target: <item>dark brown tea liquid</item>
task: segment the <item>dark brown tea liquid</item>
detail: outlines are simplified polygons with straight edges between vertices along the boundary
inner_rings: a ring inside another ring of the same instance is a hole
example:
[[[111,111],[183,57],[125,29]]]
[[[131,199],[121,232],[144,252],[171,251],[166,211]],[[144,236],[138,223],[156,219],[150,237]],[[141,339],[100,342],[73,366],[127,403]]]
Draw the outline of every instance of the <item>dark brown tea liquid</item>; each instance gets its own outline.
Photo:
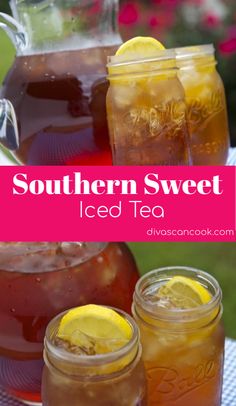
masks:
[[[23,164],[34,165],[110,165],[112,161],[106,117],[106,96],[108,85],[106,78],[106,68],[107,56],[114,54],[117,46],[108,46],[75,51],[66,51],[51,53],[30,55],[17,57],[13,66],[5,79],[2,91],[2,97],[8,98],[13,104],[16,111],[20,132],[20,148],[15,153],[16,158]]]

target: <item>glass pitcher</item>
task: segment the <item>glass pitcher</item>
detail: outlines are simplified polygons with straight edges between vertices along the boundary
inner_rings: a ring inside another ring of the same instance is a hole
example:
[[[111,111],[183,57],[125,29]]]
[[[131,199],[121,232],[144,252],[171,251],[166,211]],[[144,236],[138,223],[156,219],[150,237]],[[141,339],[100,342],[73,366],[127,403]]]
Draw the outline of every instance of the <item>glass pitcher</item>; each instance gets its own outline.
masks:
[[[1,92],[1,96],[10,100],[15,108],[20,131],[20,143],[14,154],[19,163],[31,165],[101,165],[112,164],[107,125],[105,99],[108,86],[106,79],[106,66],[107,56],[113,54],[121,42],[117,27],[118,0],[11,0],[10,4],[14,18],[0,12],[1,26],[13,42],[16,49],[16,56],[14,64],[5,78]]]

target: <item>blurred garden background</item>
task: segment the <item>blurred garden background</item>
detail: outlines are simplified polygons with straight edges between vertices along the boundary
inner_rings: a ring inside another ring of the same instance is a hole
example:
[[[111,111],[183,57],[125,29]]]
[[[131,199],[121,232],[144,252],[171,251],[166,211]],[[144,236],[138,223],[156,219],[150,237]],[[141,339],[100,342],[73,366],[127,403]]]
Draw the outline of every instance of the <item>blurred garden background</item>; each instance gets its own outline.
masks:
[[[149,243],[130,243],[129,245],[135,257],[140,270],[142,274],[146,272],[160,267],[169,266],[188,266],[200,269],[210,273],[218,280],[223,292],[224,318],[224,322],[227,336],[236,338],[236,243],[185,243],[174,242],[166,243]]]
[[[236,66],[236,0],[124,0],[120,0],[119,24],[121,33],[124,40],[128,39],[136,35],[150,35],[155,37],[162,41],[167,47],[171,47],[188,45],[214,43],[219,63],[218,68],[224,82],[227,97],[231,138],[232,145],[236,146],[236,76],[235,72]],[[0,57],[0,83],[11,63],[14,54],[14,50],[9,41],[3,33],[0,33],[1,59]],[[10,13],[9,0],[0,0],[0,11],[2,11]]]

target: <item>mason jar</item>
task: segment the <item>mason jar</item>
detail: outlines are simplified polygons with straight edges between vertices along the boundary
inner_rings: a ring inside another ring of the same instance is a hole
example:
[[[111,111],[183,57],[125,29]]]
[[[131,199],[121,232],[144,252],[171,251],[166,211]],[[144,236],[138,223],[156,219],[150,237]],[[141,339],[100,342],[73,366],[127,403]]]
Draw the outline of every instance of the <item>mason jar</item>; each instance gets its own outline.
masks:
[[[158,51],[153,58],[125,61],[123,56],[113,56],[108,58],[108,77],[110,85],[107,95],[107,111],[110,139],[114,165],[189,165],[191,161],[189,153],[189,140],[186,119],[186,110],[184,90],[177,76],[175,53],[171,50]]]
[[[223,165],[226,163],[229,149],[229,134],[226,104],[224,86],[220,76],[216,69],[216,62],[213,45],[202,45],[198,46],[185,47],[176,49],[177,64],[179,69],[178,74],[185,91],[187,107],[187,118],[190,137],[191,153],[194,165]]]
[[[141,346],[139,340],[139,331],[137,326],[133,319],[127,314],[119,310],[114,309],[128,322],[132,329],[132,335],[128,343],[116,351],[97,355],[81,355],[69,352],[66,348],[56,346],[56,338],[60,322],[65,313],[60,314],[50,322],[46,331],[44,356],[45,364],[43,375],[42,390],[42,394],[43,406],[103,406],[107,405],[118,406],[146,406],[146,380],[144,367],[141,358]]]
[[[155,270],[143,276],[137,283],[134,295],[133,306],[133,315],[140,329],[143,352],[143,358],[147,374],[148,388],[148,406],[201,406],[220,406],[222,389],[224,350],[224,332],[221,322],[222,311],[221,298],[221,290],[217,281],[210,275],[202,271],[185,267],[169,267]],[[200,283],[211,294],[211,301],[193,308],[169,308],[163,300],[159,306],[156,298],[159,288],[176,275],[188,277]]]

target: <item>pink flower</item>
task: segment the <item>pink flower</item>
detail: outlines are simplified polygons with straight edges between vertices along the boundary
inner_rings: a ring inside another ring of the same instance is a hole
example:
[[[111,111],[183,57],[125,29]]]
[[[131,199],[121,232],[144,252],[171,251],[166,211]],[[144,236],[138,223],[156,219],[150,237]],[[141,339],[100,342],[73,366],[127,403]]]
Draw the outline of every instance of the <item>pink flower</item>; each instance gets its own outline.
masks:
[[[152,28],[156,28],[158,26],[159,29],[163,28],[167,29],[172,27],[175,21],[174,12],[170,10],[159,10],[161,11],[157,12],[157,15],[150,15],[150,12],[147,19],[146,20],[148,24],[148,26]]]
[[[155,16],[151,16],[149,19],[148,24],[151,28],[155,28],[159,25],[159,21],[157,17]]]
[[[227,54],[229,55],[236,52],[236,38],[230,38],[224,41],[219,44],[219,49],[222,54]]]
[[[219,17],[219,16],[216,15],[212,13],[211,14],[209,13],[210,14],[206,14],[203,19],[203,24],[208,28],[214,28],[220,25],[221,21]]]
[[[137,22],[139,18],[139,14],[137,5],[133,3],[129,2],[130,3],[126,3],[121,6],[119,16],[119,22],[120,24],[129,25],[133,25]]]

